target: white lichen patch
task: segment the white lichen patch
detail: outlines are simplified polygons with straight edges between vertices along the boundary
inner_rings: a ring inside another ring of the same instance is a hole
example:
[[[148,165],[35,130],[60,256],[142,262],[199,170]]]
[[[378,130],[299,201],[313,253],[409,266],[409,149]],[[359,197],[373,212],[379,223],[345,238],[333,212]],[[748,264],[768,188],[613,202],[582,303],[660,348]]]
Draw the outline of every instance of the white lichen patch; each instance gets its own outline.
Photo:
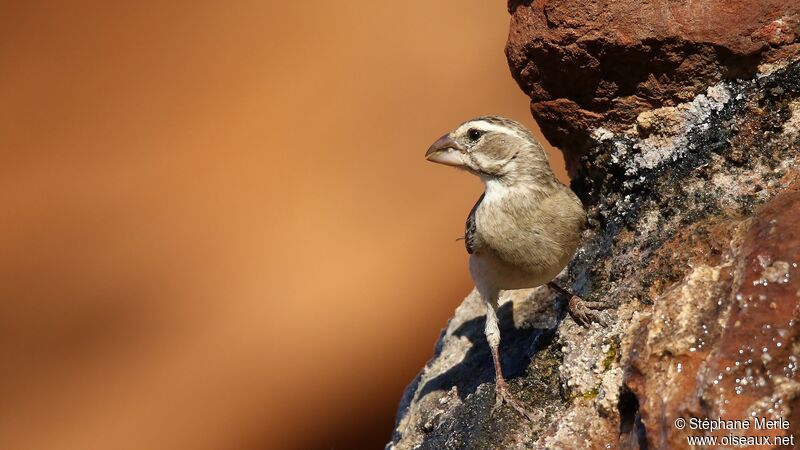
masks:
[[[720,295],[718,282],[721,270],[724,266],[711,267],[706,265],[698,265],[691,270],[680,284],[674,287],[657,300],[648,332],[648,339],[654,347],[658,347],[664,354],[681,355],[707,350],[706,346],[708,338],[707,334],[713,324],[702,323],[706,314],[698,314],[698,311],[715,308]]]
[[[637,231],[643,236],[647,236],[657,230],[659,225],[662,221],[661,213],[657,208],[653,208],[648,210],[644,213],[642,218],[639,223]]]
[[[707,88],[706,93],[698,95],[690,102],[671,107],[665,107],[643,112],[638,116],[634,125],[621,134],[641,139],[632,147],[637,151],[625,166],[626,175],[634,175],[643,169],[653,169],[668,161],[675,161],[682,157],[691,147],[687,137],[693,129],[708,129],[707,121],[712,114],[722,110],[731,99],[730,89],[723,83]],[[597,128],[590,134],[597,143],[610,140],[617,136],[606,128]],[[624,145],[615,145],[616,150],[611,156],[613,162],[624,161],[627,151]]]
[[[771,283],[783,284],[789,281],[791,265],[785,261],[771,261],[767,258],[759,257],[760,263],[762,270],[759,278],[753,281],[753,285],[761,285],[766,286]]]
[[[602,127],[598,127],[592,131],[591,136],[596,142],[601,142],[612,139],[614,137],[614,133],[607,129]]]
[[[610,369],[602,374],[599,390],[596,403],[599,410],[607,415],[612,414],[618,408],[620,393],[620,387],[622,383],[624,372],[622,368],[617,366]]]
[[[711,106],[720,112],[724,104],[731,100],[730,92],[728,88],[721,84],[712,86],[707,89],[707,96],[715,103]]]
[[[655,135],[647,138],[634,145],[634,149],[638,150],[638,153],[634,155],[633,160],[628,164],[625,171],[626,175],[633,175],[642,169],[653,169],[667,161],[676,161],[682,154],[681,148],[685,148],[686,140],[684,137],[677,137],[671,138],[659,135]]]
[[[593,324],[588,330],[570,321],[560,332],[561,336],[559,342],[563,356],[563,362],[559,369],[559,376],[569,397],[580,403],[592,402],[596,410],[611,415],[616,409],[620,393],[623,373],[621,360],[627,353],[621,342],[623,335],[627,332],[636,309],[629,302],[617,308],[617,320],[611,328]],[[613,288],[606,295],[606,299],[620,297],[620,292]]]
[[[637,127],[641,127],[645,123],[648,128],[648,135],[633,147],[639,151],[625,170],[628,175],[632,175],[643,169],[653,169],[668,161],[674,161],[682,157],[689,148],[688,135],[692,129],[701,126],[713,111],[719,111],[725,103],[710,99],[707,95],[700,94],[693,102],[642,113],[637,120]],[[727,101],[728,97],[717,94],[717,97]]]
[[[800,100],[795,100],[789,104],[789,108],[791,112],[791,116],[783,125],[783,134],[790,138],[797,138],[800,134]]]
[[[703,183],[705,190],[713,189],[713,195],[722,207],[735,208],[740,204],[742,196],[749,195],[753,195],[759,200],[766,200],[770,194],[771,190],[777,187],[781,187],[776,179],[765,180],[764,174],[774,170],[759,162],[754,164],[753,169],[746,171],[716,172],[712,176],[710,185]],[[785,164],[782,162],[780,167],[776,169],[779,172],[783,172]]]
[[[560,377],[565,383],[571,395],[576,396],[592,395],[591,393],[597,390],[600,381],[599,374],[594,370],[601,364],[602,346],[602,331],[596,326],[586,332],[581,341],[569,340],[564,342],[561,349],[564,355],[564,363],[559,367]]]

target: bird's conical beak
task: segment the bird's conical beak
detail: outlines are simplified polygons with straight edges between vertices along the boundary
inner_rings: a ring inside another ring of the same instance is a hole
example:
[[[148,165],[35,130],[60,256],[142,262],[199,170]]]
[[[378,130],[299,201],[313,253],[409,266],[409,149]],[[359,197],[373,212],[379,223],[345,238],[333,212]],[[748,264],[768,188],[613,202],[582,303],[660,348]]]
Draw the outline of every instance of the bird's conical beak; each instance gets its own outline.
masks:
[[[425,155],[426,160],[446,165],[455,166],[465,166],[464,153],[464,148],[451,138],[450,134],[445,134],[430,146]]]

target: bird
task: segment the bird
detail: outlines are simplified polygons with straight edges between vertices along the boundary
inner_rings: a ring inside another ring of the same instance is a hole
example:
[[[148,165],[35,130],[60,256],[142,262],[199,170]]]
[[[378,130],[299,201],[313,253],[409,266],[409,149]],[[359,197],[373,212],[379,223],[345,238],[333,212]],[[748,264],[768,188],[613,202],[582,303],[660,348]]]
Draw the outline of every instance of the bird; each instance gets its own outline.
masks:
[[[574,256],[587,222],[584,207],[575,193],[556,178],[543,147],[529,130],[517,121],[499,116],[481,116],[463,123],[434,142],[424,155],[428,161],[458,168],[478,176],[484,184],[484,191],[471,210],[465,224],[464,243],[469,256],[469,271],[486,309],[485,335],[489,345],[495,372],[496,409],[504,402],[532,420],[536,416],[511,394],[502,370],[499,351],[500,333],[496,311],[501,291],[531,288],[546,285],[568,299],[568,310],[575,321],[584,326],[596,322],[602,325],[605,320],[599,311],[607,307],[603,302],[587,302],[553,281]]]

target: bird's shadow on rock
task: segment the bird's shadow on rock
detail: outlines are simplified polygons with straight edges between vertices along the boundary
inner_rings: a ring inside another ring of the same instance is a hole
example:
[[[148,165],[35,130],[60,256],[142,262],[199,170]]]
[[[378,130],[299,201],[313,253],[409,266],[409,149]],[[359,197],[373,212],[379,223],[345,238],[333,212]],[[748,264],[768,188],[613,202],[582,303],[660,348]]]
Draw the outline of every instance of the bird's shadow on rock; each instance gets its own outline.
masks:
[[[419,399],[434,391],[450,391],[454,385],[461,400],[464,401],[468,395],[475,393],[478,387],[483,383],[494,382],[495,376],[490,349],[485,336],[485,316],[480,316],[465,323],[455,330],[454,335],[467,338],[472,345],[461,362],[445,372],[428,381],[421,389]],[[523,375],[537,351],[547,345],[554,335],[556,328],[516,327],[513,318],[513,305],[509,301],[497,309],[501,339],[500,346],[500,356],[503,372],[508,381]],[[563,312],[558,310],[557,324],[563,317]]]

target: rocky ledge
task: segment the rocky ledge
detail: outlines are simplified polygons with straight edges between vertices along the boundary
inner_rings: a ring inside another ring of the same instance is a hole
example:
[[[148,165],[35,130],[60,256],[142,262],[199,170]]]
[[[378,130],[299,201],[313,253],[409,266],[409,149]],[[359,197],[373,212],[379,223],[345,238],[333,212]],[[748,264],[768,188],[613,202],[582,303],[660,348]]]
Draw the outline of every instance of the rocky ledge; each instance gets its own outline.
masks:
[[[678,429],[674,424],[679,419],[788,419],[789,429],[760,430],[759,435],[800,437],[800,325],[800,63],[788,37],[759,56],[753,71],[731,79],[697,79],[705,87],[669,104],[640,108],[627,122],[604,118],[582,125],[583,147],[572,154],[576,176],[572,185],[587,205],[591,226],[578,253],[561,280],[586,299],[612,303],[608,326],[579,327],[565,314],[564,299],[545,288],[507,293],[500,311],[503,365],[513,392],[533,409],[544,413],[540,420],[532,423],[505,406],[494,410],[493,369],[483,332],[484,318],[477,293],[469,294],[443,331],[431,360],[403,394],[390,449],[409,449],[642,448],[657,449],[688,448],[685,436],[705,433]],[[725,437],[727,429],[705,434]],[[756,435],[744,429],[734,434]],[[677,80],[683,76],[667,70]]]
[[[531,97],[531,111],[550,142],[564,150],[568,167],[574,177],[580,165],[579,159],[591,145],[590,132],[600,126],[618,133],[628,128],[641,112],[691,101],[709,86],[720,81],[753,77],[762,63],[786,59],[797,52],[800,39],[800,2],[781,0],[697,0],[693,1],[653,0],[634,1],[628,0],[510,0],[511,25],[506,51],[512,74],[524,92]]]

